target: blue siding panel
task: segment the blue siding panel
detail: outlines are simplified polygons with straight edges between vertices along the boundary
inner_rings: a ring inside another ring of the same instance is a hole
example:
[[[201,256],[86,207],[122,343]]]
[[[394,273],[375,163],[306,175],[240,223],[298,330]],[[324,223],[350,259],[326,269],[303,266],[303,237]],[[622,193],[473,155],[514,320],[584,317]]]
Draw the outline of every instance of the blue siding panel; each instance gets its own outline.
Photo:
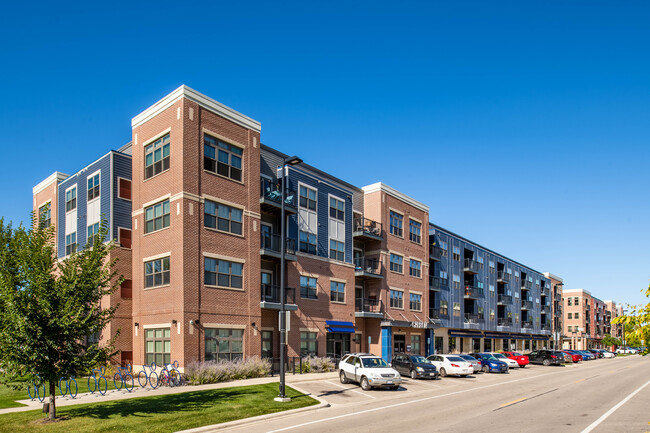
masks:
[[[132,176],[132,158],[128,155],[117,153],[114,153],[113,168],[113,216],[112,239],[118,239],[118,227],[131,229],[132,225],[131,208],[132,210],[132,202],[118,197],[118,177],[131,180]]]

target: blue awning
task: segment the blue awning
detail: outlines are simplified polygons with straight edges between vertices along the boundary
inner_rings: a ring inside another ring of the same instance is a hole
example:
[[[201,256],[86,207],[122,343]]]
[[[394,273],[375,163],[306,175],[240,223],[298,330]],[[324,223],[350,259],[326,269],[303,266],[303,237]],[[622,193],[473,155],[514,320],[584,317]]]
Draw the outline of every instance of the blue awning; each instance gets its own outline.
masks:
[[[329,332],[352,333],[354,333],[354,328],[342,327],[329,326],[328,329]]]
[[[328,321],[330,320],[326,321],[326,325],[331,326],[339,326],[350,327],[354,327],[354,323],[353,322],[337,321]]]

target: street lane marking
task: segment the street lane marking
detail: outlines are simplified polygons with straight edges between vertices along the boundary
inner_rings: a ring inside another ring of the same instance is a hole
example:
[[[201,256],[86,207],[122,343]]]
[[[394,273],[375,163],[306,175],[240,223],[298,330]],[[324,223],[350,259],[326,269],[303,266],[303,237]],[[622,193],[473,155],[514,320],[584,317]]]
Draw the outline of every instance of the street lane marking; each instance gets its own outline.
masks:
[[[531,400],[538,397],[545,395],[558,390],[560,388],[557,388],[550,390],[536,395],[531,397],[526,397],[507,403],[503,404],[498,408],[493,410],[497,411],[515,404],[517,404],[524,401]]]
[[[578,383],[587,380],[584,378],[582,379],[580,379],[574,382],[574,383]]]
[[[650,380],[643,385],[639,388],[633,392],[620,402],[613,407],[603,415],[581,432],[582,433],[589,433],[606,419],[619,408],[633,397],[645,387],[650,384]]]
[[[511,405],[528,399],[528,397],[525,397],[500,405],[500,408],[506,407]]]
[[[337,386],[341,388],[355,393],[360,394],[373,399],[376,399],[376,397],[369,395],[363,392],[361,392],[352,388],[349,388],[341,385],[334,382],[327,381],[329,384]]]

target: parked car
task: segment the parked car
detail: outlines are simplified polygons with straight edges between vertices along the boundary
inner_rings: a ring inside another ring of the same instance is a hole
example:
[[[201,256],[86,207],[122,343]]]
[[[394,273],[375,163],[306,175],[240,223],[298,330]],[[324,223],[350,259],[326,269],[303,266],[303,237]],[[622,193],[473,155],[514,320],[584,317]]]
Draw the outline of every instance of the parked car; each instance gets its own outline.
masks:
[[[465,377],[473,373],[473,367],[471,363],[456,355],[432,355],[427,358],[432,364],[436,366],[441,376],[444,377],[448,375],[458,375]]]
[[[491,354],[489,353],[483,352],[481,353],[470,353],[470,355],[477,359],[481,364],[483,372],[508,373],[509,369],[507,362],[500,361]]]
[[[583,356],[579,353],[577,351],[571,350],[564,350],[564,352],[570,354],[574,363],[580,362],[583,360]]]
[[[473,368],[473,373],[477,373],[482,371],[480,362],[475,358],[468,354],[460,354],[462,355],[458,355],[466,361],[471,363]]]
[[[339,376],[341,383],[345,384],[351,381],[358,382],[363,390],[369,390],[376,387],[387,387],[391,389],[398,389],[403,380],[398,371],[389,366],[382,358],[371,354],[363,353],[353,353],[344,356],[339,363]]]
[[[595,355],[588,351],[582,350],[578,350],[577,352],[581,354],[583,356],[583,360],[588,361],[590,361],[596,359]]]
[[[530,363],[528,357],[518,352],[502,352],[504,356],[508,358],[513,359],[517,362],[520,368],[523,368]]]
[[[439,373],[435,365],[429,362],[426,358],[422,356],[403,353],[396,353],[391,363],[391,367],[396,370],[401,374],[410,376],[413,379],[419,378],[434,379],[439,378]]]
[[[616,354],[612,352],[607,350],[603,350],[603,357],[606,358],[612,358],[616,357]]]
[[[534,351],[528,354],[527,355],[531,364],[541,364],[546,366],[553,365],[561,365],[564,361],[564,355],[561,351],[556,351],[543,349],[543,350]]]
[[[588,349],[589,352],[593,354],[598,358],[603,358],[603,354],[597,349]]]
[[[496,352],[488,352],[491,354],[498,360],[504,362],[508,364],[509,369],[515,368],[519,368],[519,365],[517,361],[513,359],[506,357],[504,354]]]
[[[635,348],[629,347],[625,348],[618,348],[616,351],[617,355],[618,353],[627,354],[638,354],[639,352],[639,350]]]

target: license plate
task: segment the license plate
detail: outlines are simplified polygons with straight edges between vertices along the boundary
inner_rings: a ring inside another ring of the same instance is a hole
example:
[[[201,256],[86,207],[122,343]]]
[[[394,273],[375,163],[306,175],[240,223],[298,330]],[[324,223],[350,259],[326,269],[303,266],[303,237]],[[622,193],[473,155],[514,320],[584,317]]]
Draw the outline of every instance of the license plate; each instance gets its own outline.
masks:
[[[392,383],[394,382],[390,381],[385,382],[390,385],[390,384],[394,384]]]
[[[430,373],[427,375],[431,376],[435,376],[435,373]]]

